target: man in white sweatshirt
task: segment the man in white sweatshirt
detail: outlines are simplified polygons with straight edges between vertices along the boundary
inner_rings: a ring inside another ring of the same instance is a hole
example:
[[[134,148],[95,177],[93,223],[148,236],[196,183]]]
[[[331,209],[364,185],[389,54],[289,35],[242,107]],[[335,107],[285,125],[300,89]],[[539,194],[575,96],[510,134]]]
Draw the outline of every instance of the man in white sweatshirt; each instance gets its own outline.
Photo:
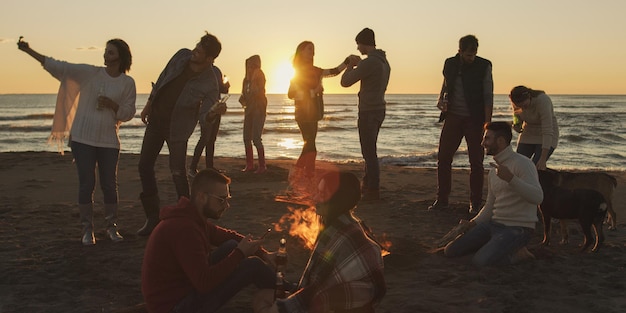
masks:
[[[504,122],[491,122],[485,124],[482,144],[487,155],[493,155],[495,163],[491,163],[492,167],[488,175],[488,194],[486,204],[475,217],[469,221],[461,220],[461,224],[465,224],[467,228],[465,234],[450,243],[445,247],[444,254],[449,257],[456,257],[466,255],[475,252],[472,260],[474,264],[480,267],[484,266],[508,264],[513,263],[522,256],[530,254],[525,247],[531,239],[537,220],[537,206],[543,201],[543,193],[539,183],[536,169],[531,160],[513,151],[510,145],[512,134],[510,123]]]

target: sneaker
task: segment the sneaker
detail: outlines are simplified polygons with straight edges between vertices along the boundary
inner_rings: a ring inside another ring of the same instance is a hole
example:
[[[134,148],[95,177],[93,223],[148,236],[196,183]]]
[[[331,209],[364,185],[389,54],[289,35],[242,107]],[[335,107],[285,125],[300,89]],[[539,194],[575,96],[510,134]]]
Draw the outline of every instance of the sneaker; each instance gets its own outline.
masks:
[[[443,202],[439,200],[436,200],[432,205],[428,207],[428,210],[439,210],[448,209],[449,207],[449,206],[447,202]]]
[[[470,203],[469,209],[469,213],[474,214],[478,213],[482,208],[482,204],[479,202],[475,202],[477,203]]]

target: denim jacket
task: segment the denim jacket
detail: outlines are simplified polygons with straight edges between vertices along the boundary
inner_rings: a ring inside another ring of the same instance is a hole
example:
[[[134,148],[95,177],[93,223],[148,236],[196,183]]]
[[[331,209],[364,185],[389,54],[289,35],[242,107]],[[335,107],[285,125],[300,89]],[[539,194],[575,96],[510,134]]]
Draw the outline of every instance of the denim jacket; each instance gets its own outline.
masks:
[[[213,71],[213,66],[210,66],[197,76],[189,80],[183,89],[175,104],[171,117],[170,140],[175,141],[187,141],[193,132],[197,124],[200,117],[205,117],[211,106],[219,100],[219,88],[218,81]],[[188,49],[181,49],[172,57],[160,75],[157,81],[153,86],[152,91],[149,98],[152,99],[157,96],[162,87],[181,74],[188,65],[192,52]]]

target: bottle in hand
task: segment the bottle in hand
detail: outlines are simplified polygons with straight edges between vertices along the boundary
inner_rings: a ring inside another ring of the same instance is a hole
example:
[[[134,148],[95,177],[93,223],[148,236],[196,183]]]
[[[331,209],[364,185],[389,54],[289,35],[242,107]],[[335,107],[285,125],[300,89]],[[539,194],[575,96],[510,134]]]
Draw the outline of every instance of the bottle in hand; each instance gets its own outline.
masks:
[[[279,243],[279,247],[276,256],[275,262],[278,269],[278,270],[282,269],[282,267],[286,266],[287,262],[286,238],[281,238]]]
[[[287,293],[285,289],[284,282],[284,276],[282,272],[278,271],[277,273],[276,271],[276,279],[275,292],[275,296],[274,294],[275,299],[283,299],[287,297]]]
[[[97,109],[100,110],[104,109],[102,96],[103,97],[105,97],[105,84],[103,83],[101,83],[98,90],[97,97]]]

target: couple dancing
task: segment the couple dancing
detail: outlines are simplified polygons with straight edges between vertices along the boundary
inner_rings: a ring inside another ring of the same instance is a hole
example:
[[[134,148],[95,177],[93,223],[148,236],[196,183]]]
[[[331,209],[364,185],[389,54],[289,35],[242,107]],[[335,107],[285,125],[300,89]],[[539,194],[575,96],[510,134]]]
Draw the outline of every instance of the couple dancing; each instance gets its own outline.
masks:
[[[292,177],[297,180],[303,177],[310,178],[315,175],[315,161],[317,154],[315,142],[318,129],[318,121],[322,119],[324,112],[322,78],[335,76],[345,70],[341,78],[341,85],[348,88],[360,80],[358,124],[359,136],[362,154],[365,161],[365,171],[362,187],[363,200],[379,200],[379,167],[376,147],[379,130],[384,120],[386,103],[384,97],[390,74],[390,68],[385,51],[376,48],[374,31],[366,27],[356,37],[357,48],[360,53],[369,57],[363,59],[355,55],[350,55],[337,67],[329,69],[324,69],[314,66],[313,61],[315,51],[314,44],[309,41],[304,41],[298,45],[293,61],[295,75],[289,86],[288,97],[295,101],[295,118],[301,132],[304,143],[301,153],[296,163]]]

